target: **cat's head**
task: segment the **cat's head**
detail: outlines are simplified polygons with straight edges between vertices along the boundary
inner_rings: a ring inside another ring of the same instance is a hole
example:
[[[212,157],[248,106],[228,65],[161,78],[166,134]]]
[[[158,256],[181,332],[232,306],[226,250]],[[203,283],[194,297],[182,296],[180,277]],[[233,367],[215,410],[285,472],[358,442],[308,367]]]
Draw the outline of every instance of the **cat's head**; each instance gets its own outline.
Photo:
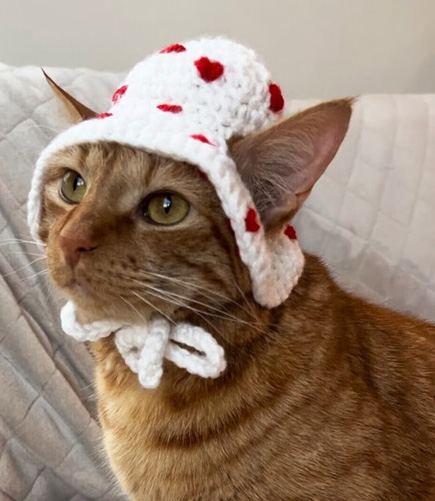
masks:
[[[159,311],[170,318],[181,319],[192,313],[212,319],[214,315],[224,316],[236,302],[244,309],[252,301],[251,282],[248,270],[240,259],[233,232],[213,186],[195,166],[115,143],[101,142],[71,146],[52,156],[44,175],[39,237],[46,245],[48,265],[54,283],[91,319],[103,318],[138,323],[141,316],[148,318],[153,311]],[[280,232],[298,210],[334,156],[346,132],[351,112],[351,101],[339,100],[321,104],[289,118],[262,132],[231,142],[230,150],[243,180],[251,193],[267,235]]]
[[[245,302],[244,309],[253,309],[253,298],[262,306],[273,307],[285,300],[299,278],[303,265],[303,257],[288,224],[334,156],[346,133],[351,113],[351,99],[324,103],[280,122],[283,103],[279,88],[270,82],[268,73],[253,52],[229,41],[219,39],[190,42],[181,52],[165,49],[136,66],[115,94],[110,112],[98,116],[49,81],[74,116],[84,121],[57,138],[43,153],[38,161],[29,201],[31,228],[47,246],[48,265],[54,281],[90,320],[101,318],[136,323],[156,311],[170,319],[179,320],[191,315],[229,318],[228,310]],[[178,104],[156,104],[169,97]],[[214,58],[199,57],[204,51]],[[183,85],[175,85],[174,70],[178,80]]]

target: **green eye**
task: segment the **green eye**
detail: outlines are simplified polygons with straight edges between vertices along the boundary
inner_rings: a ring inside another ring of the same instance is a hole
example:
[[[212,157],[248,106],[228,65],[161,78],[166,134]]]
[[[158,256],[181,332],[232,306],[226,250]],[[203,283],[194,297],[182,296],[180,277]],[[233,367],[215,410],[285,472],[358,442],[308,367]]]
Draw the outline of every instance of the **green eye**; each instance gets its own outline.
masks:
[[[70,170],[63,176],[60,188],[61,195],[67,202],[76,204],[80,202],[83,198],[86,192],[87,188],[86,184],[84,180],[77,172]]]
[[[150,197],[146,202],[144,210],[144,215],[146,219],[153,223],[161,225],[172,225],[177,223],[184,219],[184,218],[188,213],[190,208],[188,203],[185,199],[178,195],[170,193],[159,193]]]

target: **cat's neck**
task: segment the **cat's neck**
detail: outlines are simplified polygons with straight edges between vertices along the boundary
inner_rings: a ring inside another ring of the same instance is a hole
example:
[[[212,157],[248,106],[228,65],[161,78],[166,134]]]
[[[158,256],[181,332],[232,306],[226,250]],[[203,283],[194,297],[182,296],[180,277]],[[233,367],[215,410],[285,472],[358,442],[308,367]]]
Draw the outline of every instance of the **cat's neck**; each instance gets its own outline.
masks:
[[[328,369],[328,357],[336,342],[337,337],[334,333],[337,327],[334,312],[339,306],[343,293],[330,278],[326,270],[317,258],[307,256],[306,269],[290,298],[280,307],[270,310],[258,307],[256,328],[246,323],[220,319],[216,324],[216,339],[224,347],[228,364],[225,373],[217,379],[205,379],[193,375],[165,360],[162,380],[158,389],[148,390],[141,387],[135,374],[130,371],[119,354],[112,338],[102,339],[91,346],[97,362],[97,385],[99,392],[109,398],[106,402],[118,410],[120,422],[127,418],[125,402],[131,402],[136,416],[147,415],[156,425],[150,429],[154,439],[166,443],[202,440],[240,416],[249,415],[276,400],[284,393],[292,394],[292,405],[296,406],[307,399],[314,398],[317,391],[316,383]],[[249,315],[239,313],[241,319],[248,321]]]
[[[243,302],[226,305],[227,316],[201,317],[194,313],[185,315],[183,320],[199,326],[210,332],[224,349],[227,361],[227,369],[223,375],[216,379],[204,379],[191,375],[170,362],[165,361],[162,381],[160,391],[178,400],[177,393],[184,395],[200,395],[204,392],[217,392],[230,385],[234,385],[246,378],[255,380],[256,386],[261,386],[281,374],[288,380],[300,364],[300,360],[306,360],[307,356],[313,356],[321,347],[331,327],[328,323],[328,310],[332,310],[337,299],[343,294],[330,277],[327,271],[318,258],[307,255],[307,262],[303,275],[288,300],[278,307],[271,310],[258,306],[252,298],[244,297]],[[110,358],[110,366],[116,365],[125,366],[122,358],[118,356],[113,342],[109,339],[94,344],[93,351],[102,365],[107,365],[108,354],[114,351]],[[111,372],[123,374],[129,371],[118,368]]]
[[[195,377],[192,378],[199,382],[200,386],[221,387],[240,378],[244,378],[249,373],[251,377],[258,377],[258,385],[273,377],[273,373],[284,373],[289,377],[307,355],[314,356],[317,350],[321,351],[324,344],[328,344],[336,329],[333,312],[339,307],[346,295],[331,278],[326,268],[317,257],[307,255],[306,267],[299,282],[286,302],[276,308],[270,310],[260,306],[253,300],[246,298],[243,309],[237,305],[228,305],[227,310],[233,319],[221,318],[213,319],[212,329],[209,321],[192,315],[188,320],[210,331],[225,350],[228,366],[226,373],[216,380],[202,381]],[[167,389],[171,388],[171,378],[181,381],[180,370],[169,363],[166,380]],[[186,381],[191,377],[186,375]]]

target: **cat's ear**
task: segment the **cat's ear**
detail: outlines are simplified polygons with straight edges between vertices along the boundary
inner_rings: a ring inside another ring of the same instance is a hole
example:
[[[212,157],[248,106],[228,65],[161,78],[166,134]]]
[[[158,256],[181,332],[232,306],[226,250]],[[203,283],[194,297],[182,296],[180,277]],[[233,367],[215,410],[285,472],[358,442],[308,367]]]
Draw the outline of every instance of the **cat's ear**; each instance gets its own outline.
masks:
[[[71,123],[77,123],[89,119],[96,117],[98,113],[90,109],[81,103],[72,96],[58,85],[52,78],[48,76],[42,68],[42,71],[49,85],[55,94],[62,103],[66,109],[68,113]]]
[[[352,110],[353,99],[343,99],[323,103],[299,113],[263,131],[232,142],[230,150],[242,179],[250,191],[266,231],[277,231],[294,216],[310,193],[313,187],[334,157],[347,132]]]

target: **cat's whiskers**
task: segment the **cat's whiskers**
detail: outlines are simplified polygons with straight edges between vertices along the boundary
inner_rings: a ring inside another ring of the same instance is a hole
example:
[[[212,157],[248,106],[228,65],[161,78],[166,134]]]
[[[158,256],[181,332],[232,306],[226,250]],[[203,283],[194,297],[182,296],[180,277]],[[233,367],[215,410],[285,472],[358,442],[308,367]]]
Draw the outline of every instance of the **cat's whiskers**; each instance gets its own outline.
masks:
[[[165,275],[149,271],[150,270],[141,270],[139,271],[148,275],[170,281],[178,283],[184,286],[198,290],[202,290],[206,292],[222,299],[227,302],[230,302],[240,306],[237,302],[217,292],[189,281],[178,279],[174,277],[170,277]]]
[[[241,295],[244,301],[249,309],[251,314],[255,317],[255,311],[252,305],[248,300],[245,293],[243,291],[235,279],[233,282],[235,286]]]
[[[132,295],[133,294],[153,309],[159,313],[171,323],[174,325],[175,323],[172,319],[163,312],[149,301],[144,298],[140,295],[134,291],[131,291]]]
[[[243,323],[248,325],[252,325],[252,323],[243,320],[222,310],[220,310],[205,303],[177,294],[173,292],[165,291],[152,286],[148,283],[139,281],[134,279],[130,279],[134,282],[139,284],[160,294],[165,297],[168,295],[173,299],[175,298],[186,301],[195,303],[211,309],[219,313],[220,314],[209,313],[211,312],[196,309],[184,303],[183,306],[187,307],[193,311],[202,313],[206,315],[227,320],[231,320],[236,322]]]
[[[41,257],[46,257],[45,254],[41,253],[37,253],[29,252],[19,250],[17,251],[4,252],[4,255],[9,255],[7,256],[14,255],[22,255],[31,256],[36,257],[34,256]]]
[[[24,277],[23,280],[29,280],[33,278],[39,277],[39,276],[48,274],[49,272],[49,270],[48,269],[44,269],[32,275]]]
[[[201,292],[199,293],[211,300],[210,294],[224,300],[224,301],[228,303],[232,303],[239,307],[243,307],[236,301],[215,291],[197,284],[192,283],[194,282],[179,279],[158,273],[153,272],[148,270],[141,270],[141,272],[151,276],[178,283],[184,286],[194,290],[200,291],[204,291],[208,294]]]
[[[27,268],[35,263],[47,258],[44,256],[36,259],[35,259],[29,263],[22,267],[16,270],[14,270],[6,274],[2,275],[3,279],[4,278],[17,273]]]
[[[146,291],[146,293],[152,296],[174,305],[188,309],[197,314],[201,318],[217,332],[222,336],[221,332],[220,332],[212,322],[202,315],[202,313],[206,314],[208,313],[201,310],[198,310],[190,306],[179,300],[178,301],[173,298],[169,298],[166,292],[162,291],[160,293],[154,292]],[[147,285],[142,283],[141,283],[141,285]]]
[[[147,319],[133,306],[130,301],[120,295],[117,296],[123,301],[136,312],[139,317],[145,322],[145,324],[147,323]]]
[[[167,294],[173,297],[175,297],[181,299],[187,300],[206,307],[206,308],[210,308],[221,313],[223,313],[222,311],[209,305],[193,299],[182,296],[173,292],[168,291],[164,290],[154,287],[147,282],[143,282],[132,279],[132,280],[153,290],[159,293],[164,295]],[[201,311],[202,313],[202,310],[198,310],[196,311]]]
[[[0,240],[0,246],[6,245],[10,245],[22,243],[31,244],[33,245],[46,247],[46,244],[42,243],[38,243],[33,240],[29,240],[17,238],[7,238],[3,240]]]
[[[261,334],[266,332],[265,328],[251,322],[247,322],[237,318],[238,317],[231,318],[220,316],[203,310],[199,310],[182,301],[181,299],[185,299],[189,301],[191,299],[180,296],[178,300],[168,296],[168,292],[153,287],[154,292],[147,291],[148,294],[169,303],[189,310],[195,313],[209,325],[214,330],[223,338],[222,334],[215,324],[210,321],[207,317],[219,318],[231,322],[242,323],[248,325],[254,330]],[[149,284],[130,279],[139,284],[147,288]]]
[[[209,295],[213,295],[224,300],[228,303],[232,303],[254,318],[257,318],[252,308],[248,310],[239,303],[231,299],[216,292],[189,282],[159,274],[152,272],[144,271],[139,272],[145,276],[149,275],[152,277],[154,276],[161,279],[178,283],[192,290],[196,291],[207,299],[213,301],[213,298]],[[200,301],[190,298],[179,296],[182,298],[196,303],[218,312],[223,315],[229,316],[238,321],[243,321],[236,317],[229,314],[223,310],[214,307],[208,303],[204,303]],[[247,302],[246,296],[243,296],[246,302]],[[244,322],[251,325],[252,322]],[[205,291],[205,293],[200,291]]]

